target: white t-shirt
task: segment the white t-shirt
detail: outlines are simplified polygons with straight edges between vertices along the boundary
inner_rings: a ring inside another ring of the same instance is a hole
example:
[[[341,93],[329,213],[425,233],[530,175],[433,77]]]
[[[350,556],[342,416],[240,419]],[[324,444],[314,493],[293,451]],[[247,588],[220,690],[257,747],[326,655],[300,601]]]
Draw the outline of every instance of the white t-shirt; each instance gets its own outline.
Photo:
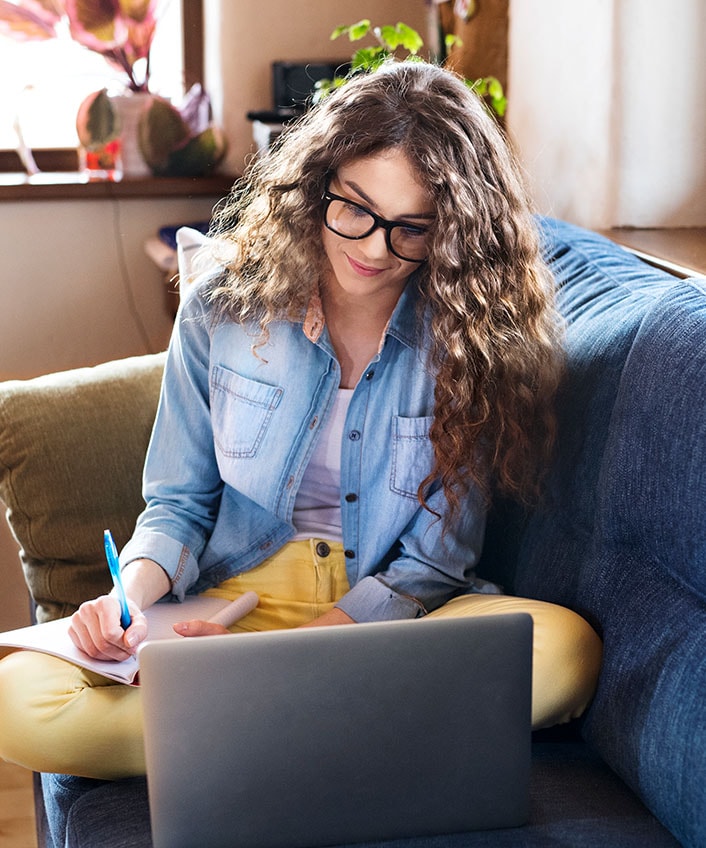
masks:
[[[301,486],[296,498],[292,522],[297,529],[294,541],[317,537],[336,542],[342,542],[340,491],[341,468],[340,463],[342,438],[347,412],[354,389],[338,389],[331,414],[319,437],[316,447],[303,477]]]

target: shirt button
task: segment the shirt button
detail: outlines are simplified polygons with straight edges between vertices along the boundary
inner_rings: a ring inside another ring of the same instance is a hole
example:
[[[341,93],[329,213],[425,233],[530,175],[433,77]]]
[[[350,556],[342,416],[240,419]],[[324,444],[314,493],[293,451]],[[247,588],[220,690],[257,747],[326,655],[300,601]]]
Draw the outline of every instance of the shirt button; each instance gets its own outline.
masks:
[[[345,495],[345,501],[349,503],[353,503],[357,501],[358,497],[355,493],[349,493]]]
[[[374,370],[369,370],[365,375],[365,379],[368,381],[372,380],[374,376],[375,372]]]
[[[315,550],[318,556],[324,558],[329,556],[330,552],[330,546],[325,542],[321,541],[317,543]]]
[[[344,551],[344,553],[345,557],[349,559],[355,558],[355,552],[352,550],[348,549]]]
[[[361,437],[361,433],[357,430],[352,430],[349,434],[349,439],[352,441],[358,441]]]

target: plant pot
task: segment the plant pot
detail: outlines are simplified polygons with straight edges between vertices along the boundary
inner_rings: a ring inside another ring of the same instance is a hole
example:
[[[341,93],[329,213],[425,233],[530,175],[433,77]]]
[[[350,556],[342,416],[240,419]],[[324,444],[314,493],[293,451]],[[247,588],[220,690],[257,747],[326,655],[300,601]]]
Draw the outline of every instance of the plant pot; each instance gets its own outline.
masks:
[[[113,94],[103,90],[90,95],[82,102],[77,118],[77,130],[81,144],[80,155],[82,169],[88,180],[118,180],[122,178],[143,178],[151,175],[152,171],[145,161],[139,146],[139,124],[154,97],[146,92],[133,92]]]
[[[140,119],[149,106],[152,100],[152,95],[147,92],[129,92],[124,94],[110,95],[110,100],[118,116],[121,128],[119,136],[120,140],[122,167],[122,175],[127,178],[139,178],[151,176],[151,170],[146,163],[140,150],[138,128]]]

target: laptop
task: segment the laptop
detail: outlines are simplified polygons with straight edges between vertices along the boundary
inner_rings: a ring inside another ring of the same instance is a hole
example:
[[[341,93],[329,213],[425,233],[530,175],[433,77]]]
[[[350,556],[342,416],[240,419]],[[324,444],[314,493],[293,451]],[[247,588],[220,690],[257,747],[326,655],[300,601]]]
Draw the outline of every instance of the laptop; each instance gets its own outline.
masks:
[[[528,818],[529,796],[532,621],[528,614],[457,619],[428,619],[158,641],[146,644],[140,652],[148,784],[154,848],[307,848],[523,825]]]

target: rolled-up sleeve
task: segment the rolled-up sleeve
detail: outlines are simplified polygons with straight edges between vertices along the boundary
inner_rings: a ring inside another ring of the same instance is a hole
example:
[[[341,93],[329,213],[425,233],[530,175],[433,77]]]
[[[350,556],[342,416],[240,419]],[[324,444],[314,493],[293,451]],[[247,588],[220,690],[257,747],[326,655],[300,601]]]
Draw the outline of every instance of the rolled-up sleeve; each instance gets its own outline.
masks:
[[[475,569],[483,545],[487,511],[482,498],[476,490],[472,490],[464,500],[458,513],[445,528],[443,521],[421,506],[413,519],[400,537],[395,558],[377,573],[364,577],[351,588],[336,605],[357,622],[377,621],[420,617],[444,604],[456,595],[476,591]],[[429,507],[442,514],[448,509],[443,493],[438,490],[429,500]]]
[[[376,576],[364,577],[335,605],[357,622],[382,621],[415,618],[425,614],[426,610],[422,604],[414,598],[402,595],[392,589]]]

